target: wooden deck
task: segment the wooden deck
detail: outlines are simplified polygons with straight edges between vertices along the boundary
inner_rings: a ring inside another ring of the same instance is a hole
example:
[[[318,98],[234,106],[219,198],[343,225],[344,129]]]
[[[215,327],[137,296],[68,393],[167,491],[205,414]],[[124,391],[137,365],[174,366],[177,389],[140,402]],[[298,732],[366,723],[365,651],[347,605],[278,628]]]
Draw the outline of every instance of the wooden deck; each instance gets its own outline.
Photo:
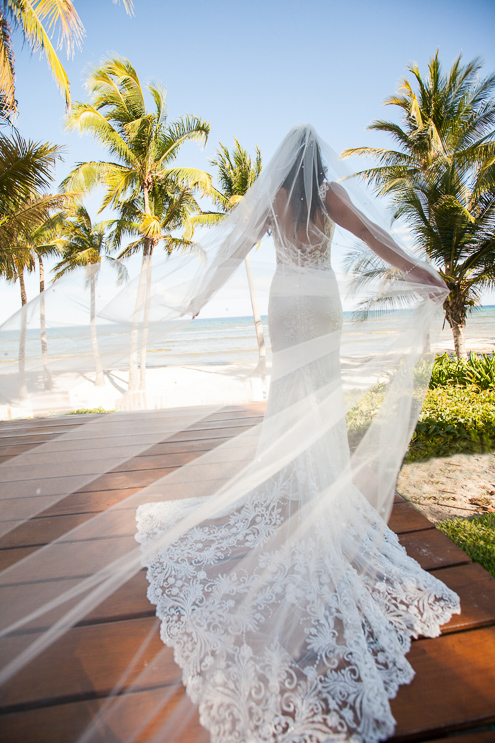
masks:
[[[145,685],[126,694],[118,719],[101,731],[101,743],[118,743],[132,718],[144,718],[180,675],[169,650],[161,644],[153,608],[146,599],[146,576],[142,570],[63,636],[51,650],[49,666],[43,654],[22,670],[0,694],[0,743],[71,743],[77,740],[133,658],[135,662],[125,681],[130,685],[143,669],[148,668]],[[417,674],[411,684],[401,688],[391,707],[398,724],[393,742],[430,741],[457,743],[487,743],[495,741],[495,579],[471,560],[412,506],[397,496],[390,524],[411,556],[461,595],[462,614],[452,618],[437,639],[416,639],[408,656]],[[51,505],[0,539],[0,570],[47,543],[185,463],[258,422],[263,412],[261,405],[225,409],[154,445],[67,497]],[[87,417],[67,417],[0,423],[0,464],[57,437],[88,421]],[[17,489],[22,492],[24,475],[15,477],[4,496],[1,520],[8,519]],[[194,740],[201,729],[194,715],[179,740],[183,743]],[[0,640],[0,655],[8,659],[17,639]],[[12,587],[0,585],[0,604],[5,608],[10,603]],[[144,740],[159,723],[160,713],[152,718],[139,740]],[[139,657],[134,657],[146,636],[151,639]],[[160,652],[160,667],[152,667],[152,659]],[[33,479],[33,473],[25,473],[26,481]],[[70,473],[70,452],[66,452],[68,467]],[[176,705],[177,694],[167,704]]]

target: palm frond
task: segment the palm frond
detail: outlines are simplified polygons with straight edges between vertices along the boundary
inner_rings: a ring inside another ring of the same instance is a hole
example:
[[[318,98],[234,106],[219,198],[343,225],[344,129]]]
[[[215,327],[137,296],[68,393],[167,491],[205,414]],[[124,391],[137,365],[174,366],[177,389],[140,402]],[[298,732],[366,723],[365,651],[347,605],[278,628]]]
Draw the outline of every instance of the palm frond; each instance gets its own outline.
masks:
[[[70,86],[67,74],[64,69],[49,36],[57,29],[59,33],[58,46],[65,45],[69,57],[73,52],[75,46],[79,47],[84,33],[84,29],[73,4],[72,0],[39,0],[35,3],[30,0],[4,0],[4,9],[10,13],[15,21],[21,28],[24,36],[34,51],[41,50],[45,56],[55,80],[65,98],[67,110],[71,106]]]
[[[8,121],[10,116],[16,113],[17,109],[15,94],[14,54],[11,42],[11,30],[6,18],[0,15],[0,93],[2,97],[2,117]]]

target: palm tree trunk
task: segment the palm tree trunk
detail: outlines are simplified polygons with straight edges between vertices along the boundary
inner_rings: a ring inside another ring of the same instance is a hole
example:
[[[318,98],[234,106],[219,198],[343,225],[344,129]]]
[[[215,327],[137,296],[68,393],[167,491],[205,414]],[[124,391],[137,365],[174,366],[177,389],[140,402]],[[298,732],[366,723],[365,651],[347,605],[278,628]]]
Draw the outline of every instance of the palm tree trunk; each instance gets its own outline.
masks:
[[[96,324],[95,292],[96,284],[96,263],[90,266],[92,272],[90,278],[90,321],[91,335],[92,349],[95,362],[96,375],[95,380],[95,386],[104,386],[105,382],[98,346]]]
[[[468,355],[465,345],[464,330],[464,326],[460,324],[454,323],[451,326],[453,334],[455,351],[458,359],[467,359]]]
[[[138,347],[140,318],[145,298],[147,260],[149,247],[145,244],[140,275],[136,300],[133,317],[133,323],[131,332],[130,343],[129,372],[128,393],[133,393],[138,391]]]
[[[146,269],[146,289],[143,325],[141,339],[140,366],[140,390],[146,390],[146,359],[147,353],[148,331],[151,286],[152,272],[152,256],[154,248],[154,245],[151,241],[147,258]]]
[[[246,255],[245,263],[250,295],[259,353],[259,360],[256,368],[253,373],[264,378],[266,374],[266,350],[262,325],[261,318],[259,312],[256,294],[254,284],[249,257]]]
[[[27,329],[27,314],[24,308],[27,303],[27,296],[24,279],[23,270],[19,270],[19,277],[22,307],[21,320],[21,329],[19,345],[19,396],[21,401],[27,399],[27,391],[25,369],[26,341]]]
[[[445,317],[451,328],[453,335],[455,352],[458,359],[466,359],[468,355],[465,345],[464,330],[466,323],[466,308],[463,295],[455,285],[444,302]]]
[[[42,356],[44,379],[44,387],[45,391],[51,391],[53,388],[53,382],[49,367],[48,360],[47,340],[46,331],[46,317],[44,292],[45,288],[44,277],[44,267],[42,259],[38,254],[40,285],[40,333]]]

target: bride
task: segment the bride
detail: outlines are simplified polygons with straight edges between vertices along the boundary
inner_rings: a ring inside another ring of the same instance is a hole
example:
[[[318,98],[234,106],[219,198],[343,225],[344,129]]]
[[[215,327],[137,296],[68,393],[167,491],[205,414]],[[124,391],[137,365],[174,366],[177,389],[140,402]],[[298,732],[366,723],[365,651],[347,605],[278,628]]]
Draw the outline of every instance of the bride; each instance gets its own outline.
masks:
[[[177,499],[173,487],[164,490],[161,502],[138,507],[138,537],[148,571],[149,598],[156,606],[163,642],[173,647],[189,697],[199,707],[200,719],[214,743],[316,743],[346,741],[373,743],[389,737],[395,728],[388,701],[414,676],[406,657],[412,637],[438,635],[440,626],[459,610],[458,597],[410,558],[386,524],[391,509],[396,478],[422,402],[431,363],[427,340],[435,329],[446,288],[434,269],[405,252],[370,216],[370,206],[351,197],[338,182],[340,166],[310,125],[293,128],[244,200],[209,237],[206,263],[191,283],[178,285],[173,293],[176,312],[195,316],[266,232],[273,238],[277,265],[270,289],[268,319],[273,358],[269,393],[264,424],[220,447],[209,459],[206,479],[183,474],[183,499]],[[352,332],[343,330],[343,302],[363,303],[362,287],[355,283],[341,289],[339,272],[331,267],[343,245],[332,237],[336,226],[363,243],[387,264],[372,290],[374,298],[399,303],[400,311],[368,312]]]

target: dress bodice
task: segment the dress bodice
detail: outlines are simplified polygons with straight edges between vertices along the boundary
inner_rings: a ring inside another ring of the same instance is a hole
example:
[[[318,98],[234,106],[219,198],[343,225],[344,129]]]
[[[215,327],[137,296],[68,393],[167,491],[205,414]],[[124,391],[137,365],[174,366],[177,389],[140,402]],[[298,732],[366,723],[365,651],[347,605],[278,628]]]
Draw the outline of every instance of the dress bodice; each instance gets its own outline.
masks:
[[[335,228],[335,224],[330,218],[325,209],[322,214],[322,220],[320,225],[310,223],[309,228],[305,231],[303,239],[298,235],[291,234],[289,229],[284,229],[276,213],[269,222],[276,250],[277,263],[283,265],[323,269],[331,269],[331,244]],[[318,193],[321,201],[325,206],[325,196],[330,184],[324,181],[319,188]]]

